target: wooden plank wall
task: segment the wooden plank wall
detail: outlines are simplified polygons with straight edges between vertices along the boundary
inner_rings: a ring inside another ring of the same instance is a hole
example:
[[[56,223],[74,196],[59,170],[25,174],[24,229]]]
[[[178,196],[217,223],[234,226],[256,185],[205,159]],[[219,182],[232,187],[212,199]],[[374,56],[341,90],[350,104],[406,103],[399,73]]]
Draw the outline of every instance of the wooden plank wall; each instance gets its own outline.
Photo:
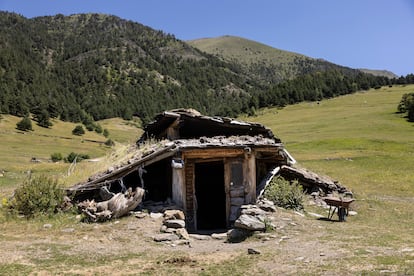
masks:
[[[186,195],[185,174],[185,169],[183,168],[172,168],[172,197],[175,204],[181,208],[186,209]]]
[[[185,202],[186,208],[186,221],[187,229],[191,231],[197,230],[195,228],[196,217],[195,219],[194,200],[195,195],[194,190],[194,172],[195,166],[194,162],[190,161],[191,160],[186,160],[185,165],[185,194],[186,198]]]

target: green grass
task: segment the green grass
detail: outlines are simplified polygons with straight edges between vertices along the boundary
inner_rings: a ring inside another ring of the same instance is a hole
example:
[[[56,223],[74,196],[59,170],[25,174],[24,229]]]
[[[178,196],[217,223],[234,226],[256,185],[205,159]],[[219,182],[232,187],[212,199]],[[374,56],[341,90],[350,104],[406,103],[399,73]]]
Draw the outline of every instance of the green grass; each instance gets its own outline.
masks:
[[[276,135],[282,139],[290,153],[299,161],[301,165],[336,178],[352,189],[365,193],[391,194],[401,196],[405,195],[409,197],[414,196],[414,180],[408,172],[413,166],[414,141],[413,136],[414,125],[395,112],[402,95],[414,90],[414,86],[383,88],[379,90],[372,90],[319,102],[303,103],[287,107],[283,109],[271,109],[260,111],[258,116],[243,119],[262,123],[271,128]]]
[[[262,123],[271,128],[276,135],[282,139],[290,153],[296,158],[300,165],[319,173],[331,176],[353,191],[356,198],[353,208],[358,212],[357,216],[349,218],[350,223],[338,224],[325,224],[327,235],[323,238],[335,240],[338,247],[359,248],[355,253],[351,252],[349,257],[345,260],[338,261],[338,266],[348,267],[359,266],[358,272],[376,274],[383,270],[395,271],[401,274],[414,271],[414,264],[412,255],[400,253],[402,248],[414,245],[414,216],[412,212],[414,201],[414,179],[413,175],[414,161],[414,124],[409,122],[400,114],[395,113],[402,94],[414,91],[414,85],[389,87],[354,94],[324,101],[298,104],[281,109],[271,109],[261,110],[257,116],[243,119]],[[360,252],[373,247],[378,248],[380,252],[363,259],[359,258]],[[372,270],[363,271],[362,267],[371,265],[376,268]],[[317,213],[322,211],[316,208]]]
[[[111,119],[106,119],[99,122],[103,128],[108,129],[109,133],[109,137],[115,141],[122,143],[135,143],[142,134],[143,133],[142,128],[141,122],[137,119],[132,120],[130,121],[126,121],[119,118],[113,118]]]
[[[412,207],[414,203],[414,179],[413,175],[414,159],[414,125],[395,112],[402,94],[414,91],[414,85],[387,87],[314,103],[303,103],[280,109],[259,110],[258,116],[241,119],[259,122],[271,128],[282,140],[291,154],[298,160],[301,166],[336,179],[353,191],[356,199],[351,208],[359,213],[348,218],[346,223],[341,223],[318,220],[310,216],[302,218],[289,212],[278,211],[276,217],[285,217],[290,214],[296,226],[288,225],[283,229],[276,229],[273,233],[277,238],[260,244],[261,255],[247,255],[246,250],[237,247],[230,251],[188,253],[185,248],[169,250],[162,245],[149,245],[148,236],[141,236],[135,250],[114,253],[110,256],[97,252],[89,252],[90,256],[82,258],[84,252],[73,252],[75,244],[89,236],[85,243],[94,241],[99,244],[102,235],[102,243],[110,237],[114,239],[104,245],[129,245],[133,235],[145,235],[136,230],[128,230],[127,224],[135,222],[135,218],[122,219],[118,224],[100,224],[98,228],[91,224],[81,224],[74,214],[65,214],[52,217],[41,217],[29,221],[0,214],[0,241],[9,248],[36,250],[31,259],[12,263],[3,260],[0,270],[16,274],[44,273],[54,274],[101,274],[117,272],[126,274],[139,273],[148,275],[195,274],[207,275],[232,273],[237,274],[290,274],[313,275],[317,274],[342,275],[376,275],[381,274],[414,275],[414,217]],[[9,144],[1,144],[0,148],[7,161],[1,160],[1,166],[7,168],[6,177],[0,177],[0,192],[10,191],[16,181],[8,176],[23,177],[25,170],[47,171],[60,176],[66,169],[65,164],[31,164],[30,159],[34,153],[39,158],[48,158],[53,151],[67,152],[84,150],[93,156],[108,156],[107,163],[98,165],[90,162],[80,163],[77,169],[80,175],[73,179],[66,179],[70,184],[80,177],[85,178],[100,167],[110,164],[112,156],[122,156],[126,154],[125,148],[120,147],[114,152],[101,147],[98,143],[54,138],[35,134],[49,131],[37,128],[32,134],[21,134],[12,128],[17,118],[3,116],[1,122],[0,137]],[[116,119],[100,123],[107,126],[113,136],[125,141],[134,140],[138,132],[135,127]],[[71,136],[70,132],[74,125],[60,128],[60,122],[55,124],[57,136]],[[189,257],[190,261],[183,263],[172,263],[164,261],[177,256]],[[307,204],[304,210],[325,214],[326,210]],[[21,143],[33,141],[33,137],[37,138],[42,146],[20,145]],[[74,227],[74,233],[63,233],[62,229]],[[289,235],[289,240],[277,243],[278,238]],[[310,262],[295,260],[299,256],[310,258]],[[44,229],[44,223],[52,223],[52,229]],[[327,256],[318,256],[322,249]],[[46,139],[57,139],[57,144],[53,145],[52,140]],[[249,238],[245,243],[258,241]],[[14,155],[11,146],[16,146]],[[55,238],[47,243],[49,237]],[[117,135],[118,130],[125,132]]]
[[[31,273],[33,271],[33,267],[30,265],[21,264],[17,263],[11,263],[9,264],[0,264],[0,275],[8,276],[9,275],[30,275],[30,271]]]
[[[54,175],[60,177],[65,175],[70,165],[62,162],[55,163],[50,162],[51,153],[60,153],[65,156],[72,152],[87,154],[92,158],[103,157],[112,151],[111,149],[103,144],[107,139],[102,135],[95,132],[86,131],[85,135],[79,136],[73,135],[72,131],[77,124],[53,120],[53,126],[50,128],[43,128],[38,126],[33,122],[33,131],[25,132],[16,129],[16,123],[22,119],[20,118],[3,114],[0,123],[0,172],[5,171],[4,175],[0,177],[0,197],[4,194],[9,194],[15,186],[22,182],[27,175],[28,171],[35,174],[39,174]],[[99,122],[103,128],[107,128],[110,133],[109,138],[121,143],[132,143],[143,131],[136,126],[140,126],[138,122],[130,122],[116,118],[107,120]],[[30,162],[33,157],[42,162],[39,163]]]

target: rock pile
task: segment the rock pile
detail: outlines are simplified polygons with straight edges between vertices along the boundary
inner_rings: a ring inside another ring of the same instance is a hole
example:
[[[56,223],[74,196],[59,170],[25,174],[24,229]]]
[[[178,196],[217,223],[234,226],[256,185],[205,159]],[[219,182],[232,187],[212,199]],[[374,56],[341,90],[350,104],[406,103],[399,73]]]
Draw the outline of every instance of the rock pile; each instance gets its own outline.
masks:
[[[185,227],[185,216],[182,210],[168,208],[167,210],[163,209],[163,213],[159,213],[163,218],[160,230],[161,233],[153,236],[154,241],[159,242],[165,242],[174,245],[190,244],[191,239],[203,240],[218,239],[223,239],[229,242],[240,242],[244,240],[248,237],[258,232],[262,233],[275,227],[271,221],[269,214],[276,211],[276,208],[273,202],[265,199],[259,199],[256,204],[240,205],[238,217],[234,223],[234,228],[224,233],[220,234],[214,233],[210,235],[199,235],[195,234],[189,235]],[[153,203],[152,204],[153,210],[160,210],[156,207],[162,208]]]
[[[234,229],[229,230],[227,233],[227,240],[230,242],[239,242],[244,240],[255,232],[263,232],[274,227],[268,215],[269,212],[275,212],[276,208],[273,202],[265,199],[261,199],[254,205],[242,205],[240,208],[240,215],[237,219],[234,224]]]
[[[185,216],[182,210],[166,210],[163,214],[163,223],[160,229],[161,234],[158,234],[153,237],[154,241],[161,242],[172,242],[176,245],[185,244],[189,244],[190,237],[185,227]]]

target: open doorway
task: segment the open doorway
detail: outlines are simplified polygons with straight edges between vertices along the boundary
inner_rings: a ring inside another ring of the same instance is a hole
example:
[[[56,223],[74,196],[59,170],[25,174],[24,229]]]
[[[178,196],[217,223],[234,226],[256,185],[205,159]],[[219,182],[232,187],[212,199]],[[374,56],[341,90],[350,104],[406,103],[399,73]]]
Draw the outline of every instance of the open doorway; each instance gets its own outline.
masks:
[[[167,158],[151,164],[143,168],[142,176],[140,176],[138,168],[123,178],[123,183],[126,188],[132,187],[134,190],[137,186],[145,189],[144,201],[154,201],[156,202],[165,201],[169,198],[172,199],[172,178],[171,159]],[[143,183],[140,181],[143,180]]]
[[[226,198],[224,180],[224,163],[220,161],[211,162],[195,163],[195,192],[197,203],[197,230],[209,230],[224,229],[227,227],[226,212]]]
[[[144,185],[146,191],[145,200],[160,201],[164,201],[172,197],[172,178],[171,159],[168,158],[152,164],[145,167],[146,172],[143,176],[145,187]]]

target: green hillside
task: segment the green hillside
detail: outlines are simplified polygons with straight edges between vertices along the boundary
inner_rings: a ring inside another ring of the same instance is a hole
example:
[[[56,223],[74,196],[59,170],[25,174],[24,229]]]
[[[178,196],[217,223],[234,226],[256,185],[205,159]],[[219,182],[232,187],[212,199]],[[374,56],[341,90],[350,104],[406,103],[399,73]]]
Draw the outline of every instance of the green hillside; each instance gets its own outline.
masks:
[[[383,196],[388,194],[405,198],[414,198],[414,179],[409,172],[414,166],[412,155],[414,151],[414,142],[412,134],[413,124],[407,121],[402,114],[397,114],[397,106],[403,94],[414,91],[414,85],[409,85],[368,91],[340,97],[315,103],[303,103],[289,106],[282,109],[273,108],[261,110],[257,117],[242,118],[248,120],[263,123],[272,129],[285,143],[287,148],[303,166],[334,177],[363,197]]]
[[[145,125],[155,114],[168,109],[184,107],[192,107],[207,115],[237,116],[242,113],[252,113],[255,109],[268,106],[280,106],[305,100],[314,100],[332,97],[378,86],[386,85],[396,81],[332,64],[324,61],[311,59],[297,54],[282,52],[251,41],[228,37],[227,49],[232,51],[233,58],[223,59],[201,51],[178,39],[174,35],[110,15],[98,14],[77,14],[69,16],[60,15],[39,17],[29,19],[13,13],[0,12],[0,114],[9,114],[21,117],[30,113],[39,122],[46,126],[49,118],[58,118],[64,121],[81,122],[87,125],[93,121],[117,117],[129,119],[137,115]],[[298,79],[294,76],[307,79]]]
[[[384,76],[390,78],[398,78],[398,76],[392,72],[391,72],[387,70],[382,70],[364,69],[359,69],[360,71],[371,74],[375,76]]]
[[[230,59],[236,59],[244,64],[252,63],[258,60],[269,60],[271,63],[273,58],[275,64],[292,62],[296,58],[305,58],[304,55],[277,49],[258,42],[239,37],[227,35],[215,38],[205,38],[187,41],[191,45],[203,51]]]
[[[414,179],[413,175],[414,157],[413,123],[408,122],[404,116],[396,113],[398,104],[403,94],[414,91],[414,85],[409,85],[368,91],[322,101],[318,103],[303,103],[280,109],[273,108],[264,110],[256,117],[243,118],[262,123],[270,127],[285,143],[288,150],[298,161],[299,165],[338,180],[353,191],[356,201],[353,208],[358,212],[357,216],[349,218],[349,222],[345,224],[322,223],[318,226],[328,232],[318,239],[318,244],[329,244],[339,252],[345,249],[347,253],[340,260],[335,258],[335,263],[327,261],[317,270],[315,266],[306,270],[305,274],[321,274],[321,270],[336,274],[341,274],[347,271],[351,274],[380,274],[381,270],[394,271],[390,274],[403,275],[411,275],[414,271],[414,257],[412,253],[402,253],[407,248],[411,248],[414,240],[412,207],[414,203]],[[312,211],[321,212],[318,208],[307,207]],[[322,230],[315,228],[314,233]]]
[[[349,68],[344,67],[319,59],[315,59],[299,54],[274,48],[254,41],[239,37],[233,36],[223,36],[215,38],[208,38],[186,41],[191,45],[203,51],[219,57],[229,62],[232,62],[240,65],[245,73],[260,81],[270,83],[276,83],[299,76],[314,72],[333,70],[341,70],[349,74],[352,70]]]
[[[0,12],[0,109],[0,113],[22,116],[28,112],[35,114],[47,113],[52,117],[74,122],[87,120],[91,117],[95,120],[117,117],[129,119],[134,115],[139,116],[146,123],[153,115],[166,109],[191,106],[205,113],[214,114],[224,113],[228,102],[232,102],[230,111],[236,113],[247,106],[253,83],[245,77],[233,72],[227,64],[210,55],[203,53],[171,35],[140,24],[113,16],[100,14],[80,14],[68,16],[61,15],[40,17],[28,19],[14,13]]]
[[[72,131],[77,124],[57,120],[53,120],[53,128],[42,128],[33,123],[33,131],[25,132],[16,129],[16,123],[20,121],[20,118],[8,115],[0,115],[0,150],[1,154],[0,163],[0,193],[4,195],[4,192],[11,194],[11,191],[27,177],[29,173],[55,175],[65,182],[76,181],[77,178],[67,179],[67,175],[70,164],[62,162],[55,163],[51,162],[51,154],[58,153],[65,157],[72,152],[89,155],[91,159],[101,158],[111,153],[114,149],[104,145],[107,138],[93,131],[86,131],[85,135],[79,136],[73,135]],[[109,138],[118,143],[115,149],[123,148],[125,144],[134,143],[143,131],[130,121],[125,121],[119,118],[112,118],[114,119],[105,120],[98,122],[101,126],[109,131]],[[97,167],[97,162],[92,162],[84,161],[87,170],[95,170]],[[80,177],[86,178],[91,171],[89,171]]]

